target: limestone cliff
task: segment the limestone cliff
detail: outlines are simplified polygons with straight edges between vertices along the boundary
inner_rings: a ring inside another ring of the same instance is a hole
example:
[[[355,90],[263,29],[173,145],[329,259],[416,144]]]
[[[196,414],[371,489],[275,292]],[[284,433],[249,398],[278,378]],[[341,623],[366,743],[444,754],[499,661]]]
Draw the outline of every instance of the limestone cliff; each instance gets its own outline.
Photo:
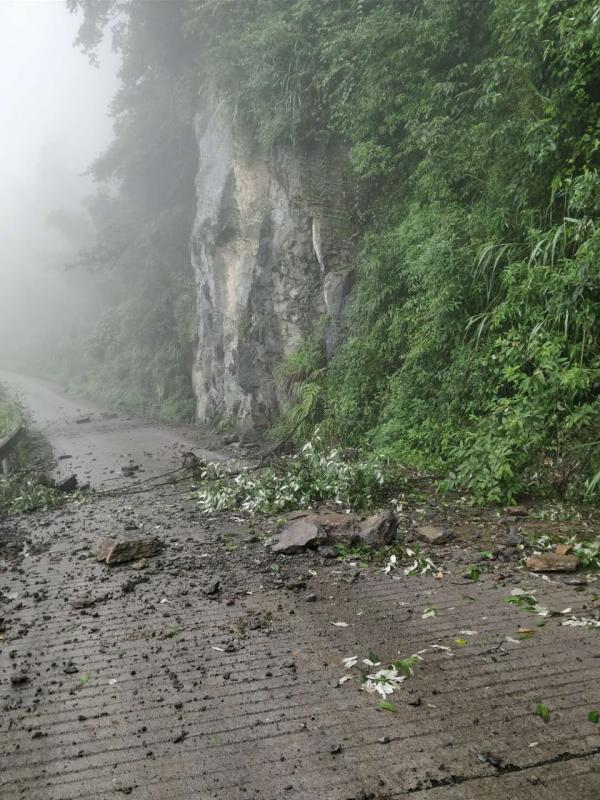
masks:
[[[278,147],[269,155],[252,151],[234,136],[226,114],[212,108],[197,115],[196,127],[199,150],[199,168],[197,178],[197,210],[192,239],[192,260],[196,277],[199,336],[194,375],[199,421],[209,423],[228,422],[247,437],[264,429],[277,414],[281,400],[273,375],[278,363],[301,342],[305,334],[315,330],[325,315],[324,338],[329,354],[339,343],[339,321],[349,289],[349,267],[352,262],[355,194],[347,175],[345,154],[340,146],[315,147],[299,152],[290,147]]]

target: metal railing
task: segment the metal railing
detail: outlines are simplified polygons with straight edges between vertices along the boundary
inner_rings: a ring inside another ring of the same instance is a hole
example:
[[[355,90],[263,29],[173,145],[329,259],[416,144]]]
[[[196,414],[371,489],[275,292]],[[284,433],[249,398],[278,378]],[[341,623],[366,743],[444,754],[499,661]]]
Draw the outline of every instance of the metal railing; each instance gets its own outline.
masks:
[[[5,475],[9,473],[11,465],[11,458],[24,432],[24,428],[20,425],[18,425],[4,437],[0,439],[0,460],[2,471]]]

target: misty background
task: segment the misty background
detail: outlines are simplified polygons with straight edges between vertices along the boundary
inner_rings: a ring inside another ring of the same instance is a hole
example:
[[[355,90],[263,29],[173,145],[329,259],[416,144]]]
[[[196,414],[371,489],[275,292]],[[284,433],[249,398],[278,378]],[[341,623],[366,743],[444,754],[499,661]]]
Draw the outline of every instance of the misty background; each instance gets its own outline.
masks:
[[[69,14],[63,0],[1,0],[0,7],[0,119],[3,158],[0,167],[0,362],[15,364],[17,357],[45,347],[55,338],[64,334],[76,335],[97,316],[101,277],[92,279],[80,269],[72,269],[80,251],[93,244],[93,227],[84,202],[94,191],[92,178],[85,174],[91,162],[108,146],[112,136],[112,123],[107,110],[117,85],[118,59],[106,42],[99,48],[99,67],[91,66],[86,56],[73,45],[81,20],[79,14]]]

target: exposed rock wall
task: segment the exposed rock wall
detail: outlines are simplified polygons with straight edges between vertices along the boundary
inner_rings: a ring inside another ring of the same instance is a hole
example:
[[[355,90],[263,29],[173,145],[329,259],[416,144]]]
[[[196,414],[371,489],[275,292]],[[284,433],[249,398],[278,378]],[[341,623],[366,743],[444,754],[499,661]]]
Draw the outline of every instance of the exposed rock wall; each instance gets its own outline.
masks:
[[[273,375],[278,363],[327,317],[323,329],[327,350],[331,354],[339,342],[339,322],[348,293],[353,246],[355,192],[347,174],[345,154],[340,146],[316,147],[300,154],[289,148],[279,148],[269,155],[252,152],[234,137],[225,113],[210,107],[197,115],[196,126],[199,149],[199,169],[197,179],[197,212],[192,238],[192,260],[196,275],[199,340],[194,375],[199,420],[206,423],[229,422],[243,434],[250,437],[268,426],[279,410],[281,400]]]

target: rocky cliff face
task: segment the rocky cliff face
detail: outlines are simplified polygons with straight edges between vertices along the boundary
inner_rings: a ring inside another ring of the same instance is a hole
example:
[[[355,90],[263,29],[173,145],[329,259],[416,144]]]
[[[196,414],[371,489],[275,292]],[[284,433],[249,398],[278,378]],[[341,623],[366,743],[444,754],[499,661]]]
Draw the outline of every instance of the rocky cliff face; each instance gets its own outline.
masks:
[[[235,139],[225,114],[212,108],[197,115],[196,126],[200,160],[197,181],[197,211],[192,240],[192,259],[196,277],[199,338],[194,374],[199,420],[206,423],[228,422],[248,437],[266,428],[279,411],[281,399],[273,375],[278,363],[327,317],[323,330],[327,349],[330,354],[340,341],[339,321],[349,290],[349,267],[352,262],[354,189],[346,177],[345,156],[340,147],[329,146],[300,153],[281,147],[268,156],[250,151]]]

